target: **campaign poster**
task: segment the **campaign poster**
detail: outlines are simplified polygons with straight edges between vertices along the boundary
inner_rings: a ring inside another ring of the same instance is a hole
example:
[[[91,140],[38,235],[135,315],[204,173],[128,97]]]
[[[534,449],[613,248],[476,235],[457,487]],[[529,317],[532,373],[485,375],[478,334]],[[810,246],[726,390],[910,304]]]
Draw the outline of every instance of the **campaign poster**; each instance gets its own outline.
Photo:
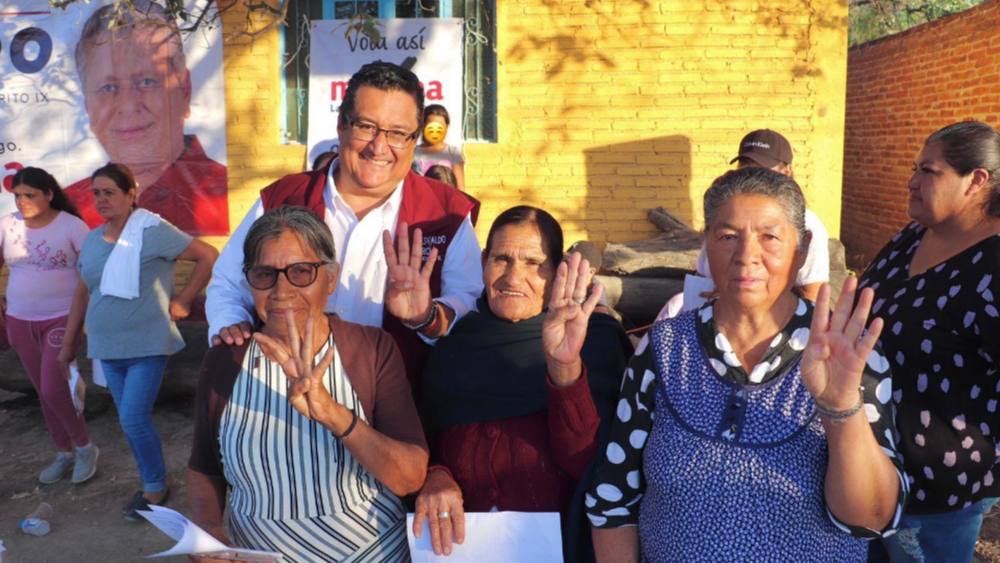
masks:
[[[112,0],[71,3],[65,10],[51,7],[46,0],[0,0],[0,215],[16,211],[11,189],[14,174],[23,167],[40,167],[51,173],[78,207],[83,219],[93,228],[106,221],[95,208],[90,179],[95,170],[110,163],[127,165],[138,183],[138,205],[155,213],[191,235],[225,235],[229,233],[227,164],[221,27],[203,28],[190,32],[177,31],[189,24],[169,17],[159,3],[142,0],[134,2],[140,12],[122,13]],[[189,2],[188,13],[199,14],[204,0]]]
[[[311,22],[308,153],[310,162],[321,153],[339,148],[337,125],[339,110],[350,77],[365,64],[377,61],[396,63],[414,72],[424,87],[425,105],[440,104],[448,110],[450,122],[445,139],[446,144],[461,148],[463,125],[463,20],[458,18],[407,19],[397,18],[377,20],[385,27],[379,27],[382,36],[377,40],[353,31],[348,34],[347,22],[343,20],[320,20]]]

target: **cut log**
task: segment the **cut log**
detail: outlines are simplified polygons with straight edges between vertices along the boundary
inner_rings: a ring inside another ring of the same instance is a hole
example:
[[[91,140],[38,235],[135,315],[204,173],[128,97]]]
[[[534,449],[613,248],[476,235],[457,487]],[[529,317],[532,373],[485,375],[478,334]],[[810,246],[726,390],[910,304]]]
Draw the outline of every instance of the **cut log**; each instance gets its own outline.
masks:
[[[659,277],[682,278],[687,273],[694,272],[697,256],[702,246],[700,239],[675,238],[669,235],[661,235],[653,239],[626,243],[608,243],[604,252],[603,271],[617,275],[630,275],[648,277]]]
[[[686,223],[662,207],[658,207],[648,211],[648,220],[661,231],[676,238],[700,239],[701,234]]]
[[[648,240],[625,243],[609,243],[604,250],[603,271],[617,275],[633,275],[647,277],[663,277],[682,278],[686,273],[694,271],[696,257],[702,246],[701,234],[662,207],[648,210],[648,218],[663,234]]]
[[[683,279],[629,276],[625,277],[606,276],[602,275],[595,277],[604,285],[609,305],[624,317],[631,326],[644,326],[651,323],[668,300],[674,295],[683,291]]]

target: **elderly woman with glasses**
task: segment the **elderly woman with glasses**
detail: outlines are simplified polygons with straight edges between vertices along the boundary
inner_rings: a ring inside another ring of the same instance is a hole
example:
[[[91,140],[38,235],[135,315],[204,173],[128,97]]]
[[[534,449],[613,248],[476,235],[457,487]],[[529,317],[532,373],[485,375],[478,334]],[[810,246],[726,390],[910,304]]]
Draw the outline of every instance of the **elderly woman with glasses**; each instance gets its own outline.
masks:
[[[402,496],[418,491],[424,480],[428,458],[426,443],[398,350],[390,337],[380,329],[349,323],[322,310],[336,287],[338,270],[332,237],[326,225],[304,207],[283,207],[268,212],[254,222],[244,241],[244,271],[260,321],[249,343],[213,347],[206,356],[199,381],[194,442],[188,468],[188,497],[195,522],[225,543],[245,548],[281,552],[287,562],[331,561],[372,562],[409,562]],[[230,493],[231,536],[221,528],[227,489]]]

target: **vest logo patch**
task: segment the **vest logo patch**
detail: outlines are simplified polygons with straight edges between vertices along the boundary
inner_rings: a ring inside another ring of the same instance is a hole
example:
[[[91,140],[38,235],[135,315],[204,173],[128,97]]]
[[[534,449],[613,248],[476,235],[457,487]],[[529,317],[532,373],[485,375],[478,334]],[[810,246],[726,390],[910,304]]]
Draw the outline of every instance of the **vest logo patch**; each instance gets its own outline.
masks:
[[[436,235],[434,236],[423,236],[422,257],[423,261],[427,260],[432,247],[437,247],[438,251],[437,262],[443,262],[445,252],[447,245],[447,235]]]

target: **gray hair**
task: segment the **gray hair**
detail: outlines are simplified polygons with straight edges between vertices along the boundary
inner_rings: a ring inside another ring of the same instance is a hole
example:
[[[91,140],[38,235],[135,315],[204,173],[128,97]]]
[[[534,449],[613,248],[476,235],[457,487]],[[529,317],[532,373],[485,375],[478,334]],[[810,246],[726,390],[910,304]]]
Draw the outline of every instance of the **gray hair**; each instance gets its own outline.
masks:
[[[279,238],[285,231],[297,234],[305,243],[327,266],[328,271],[333,274],[337,267],[335,247],[332,234],[328,226],[306,207],[296,206],[283,206],[266,212],[252,224],[243,243],[244,261],[244,269],[256,265],[265,243]]]
[[[720,208],[734,197],[740,195],[758,195],[770,198],[778,202],[785,213],[787,219],[797,232],[798,250],[804,250],[805,226],[805,201],[801,189],[794,179],[781,173],[758,167],[745,167],[728,172],[716,179],[704,196],[705,230],[707,234]]]
[[[84,24],[80,39],[76,46],[74,54],[77,72],[82,83],[86,83],[84,69],[91,49],[105,42],[129,37],[134,26],[165,27],[171,32],[166,41],[172,52],[168,59],[170,69],[179,74],[187,69],[182,39],[175,19],[167,13],[165,7],[151,0],[135,0],[132,9],[124,8],[116,2],[102,7],[94,12]]]

